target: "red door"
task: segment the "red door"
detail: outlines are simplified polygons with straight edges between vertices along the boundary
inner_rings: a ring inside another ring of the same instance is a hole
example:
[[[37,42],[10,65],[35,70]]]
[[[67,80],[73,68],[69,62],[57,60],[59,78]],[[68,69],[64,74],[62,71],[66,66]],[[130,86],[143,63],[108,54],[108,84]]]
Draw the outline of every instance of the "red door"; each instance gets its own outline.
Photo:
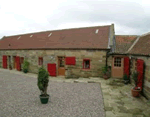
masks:
[[[21,70],[20,57],[18,56],[16,56],[17,69],[19,72]]]
[[[129,72],[130,66],[129,61],[129,57],[124,57],[124,76],[126,73],[129,78]]]
[[[7,69],[7,56],[5,55],[3,55],[3,68]]]
[[[137,66],[138,78],[138,82],[137,86],[141,88],[141,90],[143,85],[144,71],[144,61],[140,59],[137,59]]]
[[[49,63],[48,65],[47,63],[47,69],[49,73],[50,76],[56,76],[56,64],[55,63],[53,64]]]

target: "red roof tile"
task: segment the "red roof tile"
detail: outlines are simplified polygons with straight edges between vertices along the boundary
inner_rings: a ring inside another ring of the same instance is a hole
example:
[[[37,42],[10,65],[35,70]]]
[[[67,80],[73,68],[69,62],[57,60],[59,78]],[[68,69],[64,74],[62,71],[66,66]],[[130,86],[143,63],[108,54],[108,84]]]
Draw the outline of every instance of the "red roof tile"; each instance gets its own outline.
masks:
[[[148,35],[144,35],[142,36],[141,34],[141,36],[137,42],[129,52],[131,54],[147,55],[150,55],[150,34],[146,34]]]
[[[116,49],[115,53],[123,53],[127,52],[127,51],[131,46],[136,39],[138,37],[135,35],[117,35],[115,36],[116,38]]]
[[[108,45],[109,32],[110,26],[97,26],[95,27],[91,27],[77,28],[71,29],[57,30],[41,32],[27,34],[23,34],[19,35],[11,36],[4,37],[4,39],[0,41],[0,49],[57,49],[55,48],[69,49],[78,48],[82,49],[87,48],[92,49],[107,49]],[[99,29],[98,33],[96,35],[96,29]],[[33,35],[32,36],[32,37],[29,36]],[[49,37],[47,36],[50,35]],[[51,36],[50,34],[51,32]]]

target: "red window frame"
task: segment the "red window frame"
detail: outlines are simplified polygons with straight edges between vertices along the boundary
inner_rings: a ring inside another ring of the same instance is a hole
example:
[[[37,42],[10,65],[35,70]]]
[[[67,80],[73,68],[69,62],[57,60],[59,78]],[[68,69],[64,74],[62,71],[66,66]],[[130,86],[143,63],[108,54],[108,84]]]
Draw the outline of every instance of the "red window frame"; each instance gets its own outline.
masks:
[[[39,65],[43,65],[43,57],[39,57]]]
[[[83,59],[83,69],[90,69],[91,68],[90,63],[90,59]],[[89,61],[89,68],[85,68],[85,61]]]

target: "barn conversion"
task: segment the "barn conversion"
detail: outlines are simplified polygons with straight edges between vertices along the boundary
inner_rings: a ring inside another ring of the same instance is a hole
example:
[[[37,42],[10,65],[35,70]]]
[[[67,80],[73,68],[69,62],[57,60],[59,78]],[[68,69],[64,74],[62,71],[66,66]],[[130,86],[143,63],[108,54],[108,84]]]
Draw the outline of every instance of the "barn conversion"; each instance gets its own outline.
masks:
[[[48,70],[50,76],[65,76],[66,78],[73,77],[71,78],[86,77],[94,77],[102,75],[102,68],[112,60],[107,59],[107,54],[112,51],[114,51],[115,35],[114,28],[114,24],[111,25],[103,26],[88,27],[69,29],[40,32],[10,36],[4,36],[0,41],[0,63],[2,67],[7,69],[10,66],[19,71],[22,70],[22,63],[25,58],[29,63],[29,72],[37,73],[40,66],[42,66]]]
[[[130,48],[127,53],[128,53],[130,58],[131,58],[131,66],[133,67],[130,67],[131,71],[131,75],[136,69],[138,70],[139,74],[139,79],[141,79],[140,83],[142,83],[138,85],[143,85],[143,92],[149,100],[150,98],[150,33],[146,33],[142,35],[137,38],[134,43]],[[137,69],[138,67],[140,69]]]
[[[7,69],[11,66],[14,69],[21,71],[22,69],[22,65],[25,58],[29,63],[29,72],[34,73],[38,73],[38,69],[42,66],[48,71],[50,76],[64,76],[65,78],[94,77],[102,77],[102,67],[107,66],[111,66],[111,78],[123,78],[125,74],[131,79],[131,76],[135,70],[138,72],[138,87],[141,87],[143,93],[150,99],[150,51],[149,53],[150,47],[150,33],[142,35],[115,35],[114,24],[110,24],[112,25],[102,26],[88,27],[68,29],[47,31],[27,34],[23,34],[11,36],[4,36],[0,41],[0,63],[1,67]]]

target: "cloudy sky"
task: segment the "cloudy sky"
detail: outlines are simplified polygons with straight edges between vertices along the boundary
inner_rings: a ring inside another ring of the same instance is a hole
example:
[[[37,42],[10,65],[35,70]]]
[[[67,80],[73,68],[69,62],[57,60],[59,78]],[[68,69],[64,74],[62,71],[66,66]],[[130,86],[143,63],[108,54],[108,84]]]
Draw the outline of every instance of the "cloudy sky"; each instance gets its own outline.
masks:
[[[122,35],[139,35],[145,33],[150,32],[150,2],[147,0],[110,0],[0,0],[0,37],[19,34],[26,33],[35,32],[39,31],[52,30],[68,28],[85,27],[89,26],[108,25],[115,23],[115,33]]]

